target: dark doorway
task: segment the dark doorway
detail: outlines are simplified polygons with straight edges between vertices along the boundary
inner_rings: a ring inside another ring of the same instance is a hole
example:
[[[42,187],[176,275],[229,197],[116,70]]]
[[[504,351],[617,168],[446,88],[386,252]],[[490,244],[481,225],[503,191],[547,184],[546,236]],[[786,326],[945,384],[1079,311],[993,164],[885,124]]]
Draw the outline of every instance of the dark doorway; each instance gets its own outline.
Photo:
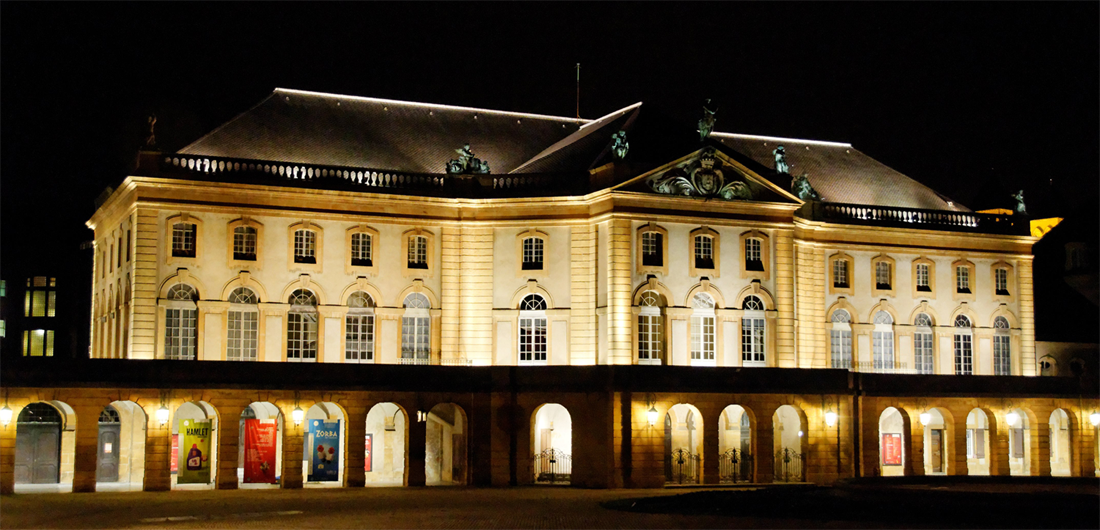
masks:
[[[45,403],[33,403],[24,408],[17,419],[17,439],[14,471],[16,483],[31,484],[54,484],[59,483],[61,422],[60,413],[53,407]]]
[[[112,407],[108,405],[102,412],[99,418],[98,446],[96,480],[100,482],[115,482],[119,481],[120,443],[121,424],[118,412]]]

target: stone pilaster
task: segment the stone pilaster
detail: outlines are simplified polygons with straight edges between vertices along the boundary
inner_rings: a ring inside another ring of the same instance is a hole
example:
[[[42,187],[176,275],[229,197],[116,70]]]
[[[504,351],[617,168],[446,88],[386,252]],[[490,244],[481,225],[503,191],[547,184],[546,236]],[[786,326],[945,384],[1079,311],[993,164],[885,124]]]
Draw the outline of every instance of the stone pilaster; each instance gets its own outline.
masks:
[[[607,223],[609,228],[608,241],[608,313],[607,317],[608,335],[608,364],[632,364],[631,310],[632,274],[631,227],[629,220],[613,219]]]
[[[571,229],[570,262],[571,269],[570,350],[571,364],[597,364],[597,354],[596,286],[597,264],[597,234],[595,225],[576,226]]]
[[[798,351],[795,356],[799,368],[824,368],[828,366],[828,359],[824,328],[825,316],[825,258],[823,250],[801,241],[794,241],[797,276],[795,278],[795,291],[797,295],[797,309],[795,326],[797,330],[797,341]]]
[[[138,207],[136,215],[135,238],[133,261],[134,272],[133,276],[131,344],[129,358],[140,359],[154,359],[156,350],[156,306],[157,292],[160,280],[157,276],[157,256],[160,239],[158,233],[159,229],[156,210]]]
[[[794,295],[795,291],[794,278],[795,264],[793,234],[788,231],[781,231],[776,234],[775,241],[776,247],[775,254],[776,308],[778,312],[776,320],[776,348],[778,367],[794,367],[799,366],[797,357],[794,326],[795,318]]]
[[[1031,259],[1020,259],[1018,268],[1019,316],[1021,331],[1020,348],[1021,352],[1022,374],[1026,376],[1032,376],[1037,375],[1037,365],[1035,341],[1034,295],[1033,280],[1033,265]]]
[[[441,356],[445,359],[456,359],[464,357],[459,350],[459,340],[461,327],[460,312],[462,263],[461,265],[462,227],[442,227],[441,284],[440,300],[441,304]]]
[[[493,229],[488,227],[463,227],[461,236],[460,259],[461,265],[459,318],[460,316],[459,354],[475,364],[486,365],[492,364]]]

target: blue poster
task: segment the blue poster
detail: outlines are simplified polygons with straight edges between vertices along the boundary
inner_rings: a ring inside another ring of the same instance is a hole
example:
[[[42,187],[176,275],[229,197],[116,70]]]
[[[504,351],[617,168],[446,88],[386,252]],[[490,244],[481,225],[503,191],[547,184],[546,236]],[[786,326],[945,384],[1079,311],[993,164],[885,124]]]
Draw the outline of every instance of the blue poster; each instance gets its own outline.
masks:
[[[328,422],[320,420],[309,420],[306,452],[305,456],[309,463],[308,481],[339,481],[340,435],[340,421]]]

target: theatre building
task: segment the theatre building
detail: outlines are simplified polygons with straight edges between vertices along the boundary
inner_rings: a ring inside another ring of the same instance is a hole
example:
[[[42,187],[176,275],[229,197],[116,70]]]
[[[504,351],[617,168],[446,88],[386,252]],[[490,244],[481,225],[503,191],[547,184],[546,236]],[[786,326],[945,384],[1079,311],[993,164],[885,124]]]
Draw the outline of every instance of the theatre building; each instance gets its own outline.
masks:
[[[1032,236],[1024,213],[976,213],[844,143],[718,132],[737,116],[669,116],[638,103],[590,120],[277,89],[254,107],[176,152],[160,152],[151,140],[135,167],[87,222],[95,237],[90,360],[26,359],[4,364],[0,483],[3,492],[433,485],[567,484],[606,488],[746,482],[833,482],[842,477],[885,475],[1017,475],[1096,476],[1099,411],[1096,376],[1040,377],[1035,345]]]

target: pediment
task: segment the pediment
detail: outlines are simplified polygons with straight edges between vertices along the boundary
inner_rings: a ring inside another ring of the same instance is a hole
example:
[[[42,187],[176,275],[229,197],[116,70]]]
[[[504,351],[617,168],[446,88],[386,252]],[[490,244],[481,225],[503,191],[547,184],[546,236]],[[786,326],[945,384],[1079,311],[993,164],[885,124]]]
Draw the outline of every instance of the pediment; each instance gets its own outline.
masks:
[[[687,155],[629,180],[615,187],[620,189],[665,195],[732,201],[777,202],[799,204],[803,202],[796,196],[757,174],[714,147],[706,146]]]

